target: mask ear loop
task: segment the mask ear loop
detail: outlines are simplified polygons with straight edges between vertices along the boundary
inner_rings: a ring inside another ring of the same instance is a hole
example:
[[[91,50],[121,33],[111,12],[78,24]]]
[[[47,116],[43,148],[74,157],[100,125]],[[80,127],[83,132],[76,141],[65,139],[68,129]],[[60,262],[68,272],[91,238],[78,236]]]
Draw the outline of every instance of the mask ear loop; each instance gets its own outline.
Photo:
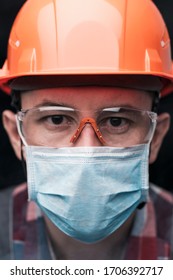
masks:
[[[15,115],[16,119],[17,130],[21,140],[24,146],[28,146],[22,134],[20,125],[20,121],[18,119],[17,114]]]
[[[94,119],[92,118],[87,118],[87,117],[82,119],[80,124],[78,128],[70,140],[70,142],[74,144],[76,142],[80,135],[86,124],[90,124],[94,130],[100,142],[101,142],[104,146],[106,143],[96,123]]]

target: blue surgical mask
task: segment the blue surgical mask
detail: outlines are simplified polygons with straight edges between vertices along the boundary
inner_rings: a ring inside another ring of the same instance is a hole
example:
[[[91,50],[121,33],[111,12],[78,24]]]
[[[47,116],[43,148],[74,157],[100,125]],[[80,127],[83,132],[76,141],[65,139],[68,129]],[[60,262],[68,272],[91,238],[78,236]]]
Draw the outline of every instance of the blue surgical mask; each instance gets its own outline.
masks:
[[[140,203],[147,201],[148,193],[148,164],[149,144],[144,144],[127,148],[93,147],[53,148],[29,146],[25,147],[26,151],[28,181],[29,199],[35,201],[42,210],[53,223],[64,233],[74,238],[83,242],[90,243],[96,242],[105,238],[118,229],[128,218],[133,213]]]

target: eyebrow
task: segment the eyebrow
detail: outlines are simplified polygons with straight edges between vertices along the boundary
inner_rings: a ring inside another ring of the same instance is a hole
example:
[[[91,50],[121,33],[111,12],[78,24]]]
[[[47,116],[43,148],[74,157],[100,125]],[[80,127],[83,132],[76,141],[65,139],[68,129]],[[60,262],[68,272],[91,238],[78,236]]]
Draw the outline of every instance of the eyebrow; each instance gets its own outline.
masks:
[[[124,103],[126,104],[118,103],[120,104],[113,105],[111,104],[110,106],[106,106],[105,108],[105,106],[101,108],[101,110],[115,108],[124,108],[138,110],[147,110],[145,109],[140,108],[142,107],[138,107],[134,105],[128,104],[130,103]]]
[[[66,107],[70,107],[70,106],[62,102],[60,103],[61,102],[56,102],[48,100],[44,99],[46,100],[44,100],[41,102],[35,105],[34,108],[43,107],[51,106]]]

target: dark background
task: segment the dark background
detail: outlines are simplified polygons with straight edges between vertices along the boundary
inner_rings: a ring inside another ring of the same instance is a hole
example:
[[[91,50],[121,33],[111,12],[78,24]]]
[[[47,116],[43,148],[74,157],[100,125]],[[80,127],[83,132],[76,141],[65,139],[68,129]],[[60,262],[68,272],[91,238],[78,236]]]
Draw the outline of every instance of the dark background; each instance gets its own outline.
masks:
[[[12,109],[10,104],[11,100],[10,96],[1,91],[0,92],[0,189],[10,186],[19,184],[25,181],[25,179],[21,162],[17,159],[9,142],[9,140],[5,131],[2,124],[2,113],[4,109]],[[18,11],[21,6],[25,1],[23,0],[0,0],[0,67],[2,67],[6,57],[6,53],[8,38],[11,26]]]
[[[0,188],[4,188],[8,186],[19,184],[25,180],[21,163],[15,156],[4,129],[2,125],[2,118],[0,118]],[[173,191],[173,125],[171,121],[171,128],[165,139],[157,160],[150,168],[150,180],[155,183],[169,190]],[[6,57],[6,53],[8,38],[11,26],[18,11],[25,0],[1,0],[0,3],[0,67],[2,67]],[[154,0],[155,3],[161,12],[165,21],[167,25],[171,40],[172,54],[173,52],[173,0]],[[173,118],[173,94],[170,95],[161,100],[159,111],[168,111],[171,115],[172,120]],[[4,93],[5,92],[0,91],[0,116],[2,116],[2,111],[5,109],[11,109],[10,101],[10,97]],[[140,6],[140,0],[139,1]]]

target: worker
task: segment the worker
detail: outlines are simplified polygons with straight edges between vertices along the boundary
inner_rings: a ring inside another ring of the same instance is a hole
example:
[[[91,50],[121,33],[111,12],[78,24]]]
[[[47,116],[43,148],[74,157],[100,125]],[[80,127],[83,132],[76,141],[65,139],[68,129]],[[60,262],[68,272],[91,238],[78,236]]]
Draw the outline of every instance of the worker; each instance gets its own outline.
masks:
[[[15,259],[64,259],[68,260],[107,259],[171,259],[173,250],[171,238],[173,198],[171,194],[156,186],[148,183],[148,166],[156,160],[163,139],[169,128],[170,118],[168,113],[157,114],[157,110],[160,92],[172,82],[173,78],[169,35],[162,16],[152,1],[148,0],[129,0],[28,0],[18,13],[10,33],[7,58],[0,74],[0,83],[12,90],[12,102],[16,109],[16,114],[9,110],[3,111],[3,122],[17,157],[23,162],[27,176],[27,183],[15,188],[13,195],[13,241],[11,256]]]

